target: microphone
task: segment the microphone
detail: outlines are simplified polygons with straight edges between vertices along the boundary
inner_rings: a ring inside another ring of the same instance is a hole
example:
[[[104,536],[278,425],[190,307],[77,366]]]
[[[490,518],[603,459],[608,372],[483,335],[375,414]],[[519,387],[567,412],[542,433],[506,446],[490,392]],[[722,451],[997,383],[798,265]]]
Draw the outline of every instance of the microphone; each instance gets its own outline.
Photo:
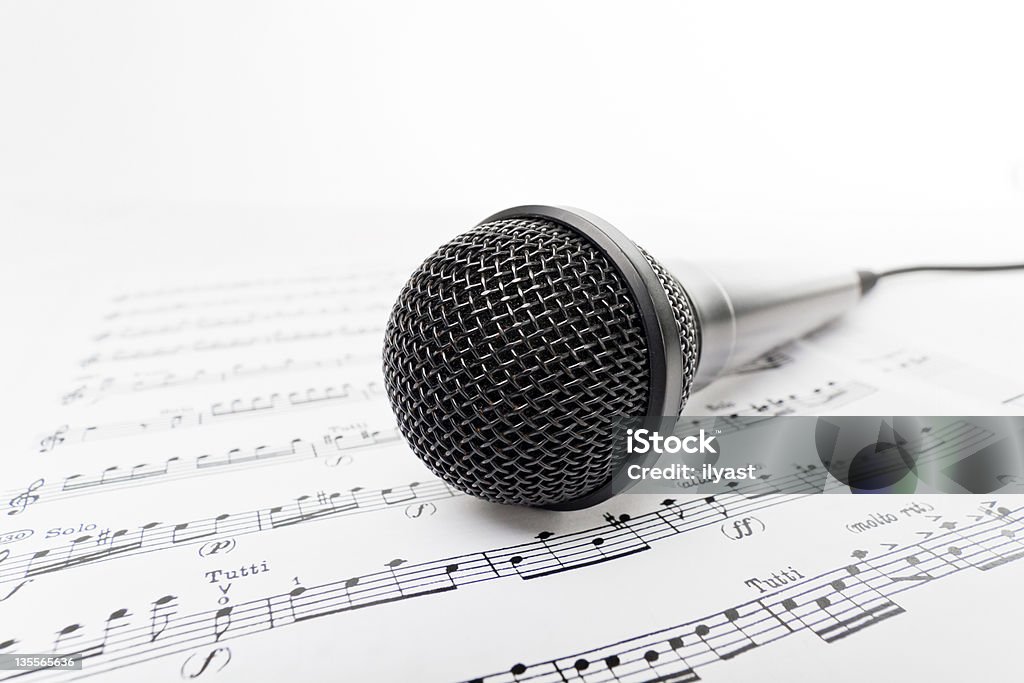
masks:
[[[411,276],[394,305],[384,334],[383,363],[386,390],[400,429],[412,450],[436,475],[458,490],[491,501],[566,510],[589,507],[611,497],[615,422],[623,416],[646,418],[652,429],[664,430],[666,416],[673,425],[691,392],[777,346],[820,327],[851,309],[881,276],[868,271],[843,271],[806,276],[777,267],[736,273],[688,264],[661,264],[611,225],[594,215],[572,208],[532,205],[500,211],[438,249]]]

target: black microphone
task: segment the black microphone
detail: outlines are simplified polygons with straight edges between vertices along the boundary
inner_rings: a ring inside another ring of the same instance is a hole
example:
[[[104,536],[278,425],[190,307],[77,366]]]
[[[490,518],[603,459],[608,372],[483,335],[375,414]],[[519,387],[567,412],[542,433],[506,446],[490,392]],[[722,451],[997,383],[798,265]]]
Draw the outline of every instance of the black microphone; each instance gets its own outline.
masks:
[[[607,222],[580,210],[546,206],[522,206],[497,213],[438,249],[412,275],[398,297],[386,329],[383,353],[385,386],[399,426],[411,448],[435,474],[460,491],[492,501],[567,510],[589,507],[611,496],[615,423],[624,416],[645,417],[658,430],[681,413],[690,392],[785,342],[820,327],[855,305],[881,276],[927,269],[1021,269],[1024,264],[997,266],[922,266],[879,274],[853,270],[807,275],[769,265],[760,273],[718,270],[687,264],[662,265]]]

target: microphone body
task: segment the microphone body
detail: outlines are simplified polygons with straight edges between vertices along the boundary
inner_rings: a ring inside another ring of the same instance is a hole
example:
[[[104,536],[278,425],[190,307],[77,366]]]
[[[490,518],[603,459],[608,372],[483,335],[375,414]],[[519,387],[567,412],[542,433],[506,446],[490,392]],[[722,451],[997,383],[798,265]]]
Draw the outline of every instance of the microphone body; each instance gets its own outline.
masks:
[[[787,342],[805,335],[840,317],[858,304],[863,295],[861,278],[856,270],[828,270],[796,264],[784,266],[769,264],[702,264],[662,260],[663,266],[673,274],[688,294],[697,319],[701,337],[701,352],[691,390],[695,391],[705,387],[718,377],[733,371]]]

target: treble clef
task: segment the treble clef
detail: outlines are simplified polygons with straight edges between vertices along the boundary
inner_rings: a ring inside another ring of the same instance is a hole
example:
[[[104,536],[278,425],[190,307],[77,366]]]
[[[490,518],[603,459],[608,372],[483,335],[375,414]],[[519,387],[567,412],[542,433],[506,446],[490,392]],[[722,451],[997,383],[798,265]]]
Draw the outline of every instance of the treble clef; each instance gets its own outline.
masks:
[[[8,504],[13,509],[6,514],[13,515],[21,513],[30,505],[38,500],[40,496],[33,492],[44,485],[46,479],[40,478],[28,486],[27,489],[10,500]]]

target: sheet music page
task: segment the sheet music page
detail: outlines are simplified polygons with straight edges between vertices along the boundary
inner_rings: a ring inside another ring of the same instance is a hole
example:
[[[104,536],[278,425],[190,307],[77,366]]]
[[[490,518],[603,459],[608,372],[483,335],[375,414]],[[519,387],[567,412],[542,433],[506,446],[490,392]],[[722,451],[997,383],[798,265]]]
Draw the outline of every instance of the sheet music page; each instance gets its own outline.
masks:
[[[801,494],[801,473],[774,483],[773,493],[755,495],[742,487],[721,496],[620,496],[590,510],[565,513],[493,505],[462,495],[434,477],[402,443],[383,392],[380,365],[381,334],[392,302],[410,268],[379,259],[318,274],[268,257],[261,265],[192,273],[64,279],[48,273],[49,291],[24,290],[15,277],[5,285],[19,325],[5,331],[4,459],[0,524],[0,653],[83,654],[81,671],[2,671],[0,680],[58,680],[97,676],[110,681],[255,680],[707,681],[861,679],[856,663],[868,658],[891,679],[960,680],[1002,676],[1016,640],[1011,622],[990,609],[1019,607],[1019,559],[1024,556],[1024,509],[1016,496],[810,496]],[[952,356],[877,333],[870,315],[781,349],[691,398],[691,414],[1020,414],[1024,386],[1019,375],[974,371]]]

